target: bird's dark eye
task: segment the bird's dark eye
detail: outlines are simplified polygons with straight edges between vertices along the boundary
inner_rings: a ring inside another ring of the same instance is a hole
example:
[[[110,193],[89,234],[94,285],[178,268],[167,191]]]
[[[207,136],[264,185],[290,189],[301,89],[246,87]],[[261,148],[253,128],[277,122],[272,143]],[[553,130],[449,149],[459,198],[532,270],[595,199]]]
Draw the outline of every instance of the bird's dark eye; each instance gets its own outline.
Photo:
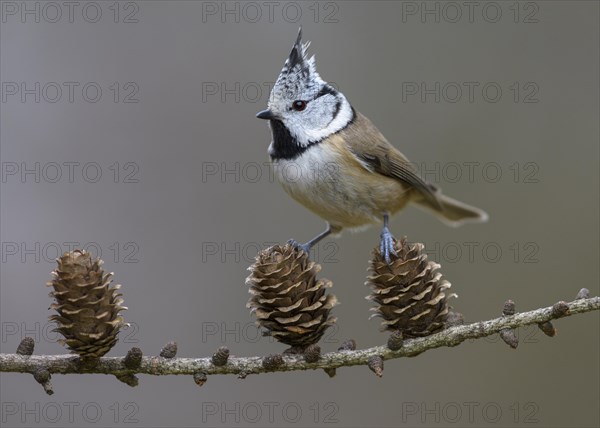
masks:
[[[297,111],[301,111],[305,110],[306,106],[307,106],[307,102],[302,100],[297,100],[292,103],[292,108]]]

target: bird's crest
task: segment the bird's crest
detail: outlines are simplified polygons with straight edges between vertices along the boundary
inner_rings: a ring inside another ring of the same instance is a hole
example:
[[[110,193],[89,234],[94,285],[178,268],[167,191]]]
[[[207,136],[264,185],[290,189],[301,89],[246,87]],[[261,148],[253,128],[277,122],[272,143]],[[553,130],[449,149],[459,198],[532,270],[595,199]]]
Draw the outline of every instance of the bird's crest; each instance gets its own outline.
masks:
[[[302,28],[300,27],[297,38],[289,55],[285,62],[271,93],[271,102],[274,102],[282,98],[286,100],[307,99],[312,99],[319,91],[325,83],[316,71],[315,56],[308,58],[307,53],[310,42],[302,42]]]

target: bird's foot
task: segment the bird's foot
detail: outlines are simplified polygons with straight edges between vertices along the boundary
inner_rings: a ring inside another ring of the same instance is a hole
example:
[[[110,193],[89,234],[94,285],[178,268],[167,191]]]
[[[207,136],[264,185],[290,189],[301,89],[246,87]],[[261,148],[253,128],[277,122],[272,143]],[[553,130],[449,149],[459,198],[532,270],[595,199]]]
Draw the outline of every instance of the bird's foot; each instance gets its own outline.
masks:
[[[309,243],[303,244],[299,244],[296,240],[292,239],[291,239],[287,241],[287,243],[295,248],[295,249],[304,251],[305,252],[308,254],[310,254],[311,245],[310,247]]]
[[[398,257],[395,249],[394,242],[394,237],[385,225],[380,235],[381,238],[380,243],[380,251],[384,258],[387,264],[390,265],[391,263],[391,255]]]

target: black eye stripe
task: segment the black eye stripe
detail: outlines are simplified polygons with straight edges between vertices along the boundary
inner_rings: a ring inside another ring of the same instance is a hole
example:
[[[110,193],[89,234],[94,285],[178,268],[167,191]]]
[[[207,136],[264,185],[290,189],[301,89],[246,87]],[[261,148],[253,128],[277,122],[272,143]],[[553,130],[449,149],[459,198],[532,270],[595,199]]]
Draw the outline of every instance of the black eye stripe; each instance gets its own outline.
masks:
[[[323,85],[320,90],[317,94],[313,99],[313,100],[328,94],[335,96],[336,96],[338,92],[332,87],[328,85]]]
[[[339,113],[341,108],[342,102],[338,100],[336,103],[335,108],[333,115],[333,119],[335,119]]]

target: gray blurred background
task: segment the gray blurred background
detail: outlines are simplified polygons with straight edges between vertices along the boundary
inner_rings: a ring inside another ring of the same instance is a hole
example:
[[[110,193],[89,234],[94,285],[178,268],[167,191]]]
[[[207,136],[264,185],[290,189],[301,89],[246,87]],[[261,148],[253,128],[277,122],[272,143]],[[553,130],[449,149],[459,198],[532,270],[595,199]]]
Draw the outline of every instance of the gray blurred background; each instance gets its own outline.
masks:
[[[599,45],[599,4],[593,1],[479,2],[470,9],[461,2],[244,2],[140,1],[136,2],[80,2],[71,9],[60,2],[2,2],[1,39],[1,298],[2,352],[14,352],[22,336],[35,336],[37,353],[65,353],[47,321],[49,300],[45,283],[59,253],[80,245],[100,255],[123,289],[130,327],[109,355],[122,355],[133,345],[154,356],[169,339],[178,341],[180,356],[207,356],[225,342],[236,356],[281,352],[284,346],[260,336],[247,309],[246,271],[258,249],[291,238],[304,242],[323,228],[325,223],[289,198],[271,177],[266,152],[271,133],[253,114],[262,109],[301,24],[322,77],[335,85],[445,193],[487,210],[491,222],[452,230],[429,215],[411,207],[392,219],[392,232],[424,243],[460,297],[453,304],[471,322],[499,316],[505,298],[513,298],[521,311],[572,299],[582,286],[599,293]],[[55,395],[48,397],[29,375],[1,374],[2,426],[532,426],[599,426],[599,315],[594,313],[557,321],[558,336],[550,339],[533,327],[519,330],[520,346],[514,352],[495,337],[432,351],[413,359],[387,361],[383,379],[377,379],[366,367],[342,368],[332,380],[321,371],[247,377],[213,376],[199,389],[190,377],[141,377],[139,387],[133,389],[108,376],[54,376]],[[329,352],[351,337],[363,348],[386,342],[377,320],[367,321],[370,305],[364,283],[370,252],[378,242],[379,228],[323,242],[314,252],[341,303],[335,310],[339,325],[324,337],[322,347]]]

